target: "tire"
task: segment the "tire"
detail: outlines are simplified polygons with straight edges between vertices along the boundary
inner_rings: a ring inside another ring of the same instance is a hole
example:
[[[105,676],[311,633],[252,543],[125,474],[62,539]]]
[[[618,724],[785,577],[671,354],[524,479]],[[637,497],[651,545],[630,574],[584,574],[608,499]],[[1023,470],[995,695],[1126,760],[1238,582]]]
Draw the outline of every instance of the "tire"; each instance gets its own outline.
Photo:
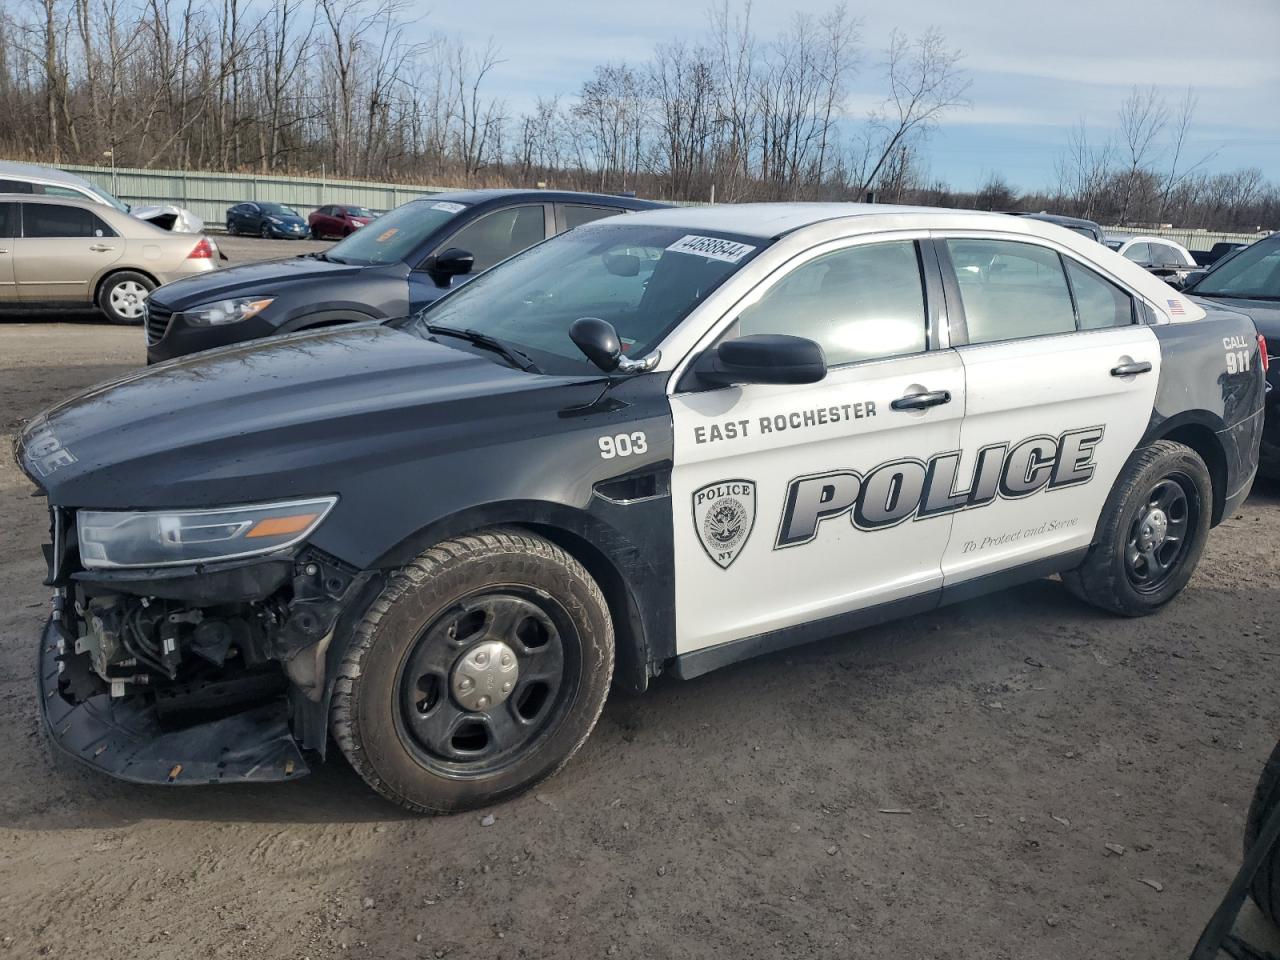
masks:
[[[233,220],[228,220],[226,224],[226,229],[229,236],[238,236],[239,234],[238,228]]]
[[[1207,468],[1197,452],[1180,443],[1161,439],[1137,450],[1128,461],[1106,503],[1097,528],[1095,541],[1079,568],[1062,574],[1064,582],[1075,595],[1098,607],[1127,617],[1150,615],[1178,594],[1190,579],[1203,550],[1210,523],[1213,503],[1212,481]],[[1164,516],[1169,540],[1144,552],[1154,541],[1143,540],[1144,534],[1153,534],[1157,541],[1162,535],[1157,516]],[[1163,507],[1159,515],[1149,511],[1152,506]]]
[[[1280,744],[1277,744],[1264,768],[1255,792],[1246,823],[1245,842],[1246,854],[1256,841],[1268,817],[1280,804]],[[1252,883],[1250,892],[1259,909],[1274,924],[1280,927],[1280,845],[1276,845],[1264,860]]]
[[[97,299],[98,306],[113,324],[126,325],[140,325],[143,321],[142,304],[156,285],[148,276],[132,271],[121,271],[108,276],[99,288]]]
[[[270,225],[263,223],[260,229],[260,237],[265,240],[269,240],[272,239]]]
[[[582,745],[597,721],[608,692],[614,661],[613,630],[607,604],[596,582],[573,557],[545,539],[516,528],[495,528],[440,543],[394,574],[357,627],[336,680],[331,716],[332,733],[349,762],[376,792],[407,809],[422,813],[448,813],[495,803],[527,789],[558,771]],[[465,672],[483,661],[491,672],[470,682]],[[509,653],[516,661],[511,673],[494,675]],[[505,698],[496,703],[474,700],[486,690]],[[483,646],[499,639],[506,647]]]

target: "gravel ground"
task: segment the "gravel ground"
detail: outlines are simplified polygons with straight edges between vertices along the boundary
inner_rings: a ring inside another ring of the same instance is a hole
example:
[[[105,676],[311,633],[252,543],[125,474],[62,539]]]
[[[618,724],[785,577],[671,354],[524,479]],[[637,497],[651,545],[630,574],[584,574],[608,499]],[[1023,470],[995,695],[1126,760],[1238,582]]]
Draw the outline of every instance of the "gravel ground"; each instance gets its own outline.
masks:
[[[44,507],[6,454],[0,454],[0,720],[0,767],[8,771],[0,800],[0,957],[287,958],[795,957],[974,958],[1185,957],[1238,865],[1245,809],[1280,725],[1276,673],[1280,658],[1280,485],[1260,486],[1244,507],[1214,532],[1198,572],[1183,595],[1158,615],[1137,621],[1112,618],[1073,601],[1057,581],[1043,581],[938,612],[732,667],[687,683],[661,678],[643,698],[615,694],[585,748],[563,773],[529,795],[496,808],[490,827],[476,814],[434,819],[408,817],[369,793],[338,755],[302,781],[270,787],[142,788],[116,783],[52,759],[38,731],[33,673],[34,643],[47,609],[39,547],[48,529]],[[141,363],[140,330],[28,317],[0,319],[0,451],[19,420],[73,391]]]

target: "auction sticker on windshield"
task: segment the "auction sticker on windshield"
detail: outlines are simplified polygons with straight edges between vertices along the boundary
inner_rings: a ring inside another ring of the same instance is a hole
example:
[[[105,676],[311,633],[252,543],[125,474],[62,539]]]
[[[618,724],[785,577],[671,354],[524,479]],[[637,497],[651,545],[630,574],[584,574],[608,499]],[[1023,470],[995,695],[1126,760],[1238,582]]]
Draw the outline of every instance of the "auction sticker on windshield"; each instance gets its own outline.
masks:
[[[707,236],[686,235],[665,248],[669,252],[683,253],[718,260],[729,263],[736,263],[756,249],[754,246]]]
[[[465,209],[465,205],[453,202],[440,201],[432,204],[432,209],[439,210],[450,213],[457,213]]]
[[[387,242],[399,232],[399,228],[395,227],[391,227],[386,230],[376,238],[376,242],[381,243]]]

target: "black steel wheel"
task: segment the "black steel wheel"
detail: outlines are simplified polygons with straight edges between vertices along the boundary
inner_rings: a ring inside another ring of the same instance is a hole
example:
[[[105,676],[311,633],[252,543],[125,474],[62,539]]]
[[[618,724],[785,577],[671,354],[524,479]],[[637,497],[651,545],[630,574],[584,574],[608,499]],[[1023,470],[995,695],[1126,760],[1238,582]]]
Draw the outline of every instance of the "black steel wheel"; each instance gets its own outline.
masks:
[[[422,764],[443,775],[462,778],[487,776],[511,764],[549,730],[572,702],[576,689],[576,626],[557,602],[545,593],[510,587],[468,598],[453,606],[422,632],[410,648],[399,679],[400,701],[398,719],[404,742]]]
[[[391,577],[357,628],[344,657],[335,688],[331,717],[334,736],[351,764],[374,789],[395,802],[417,812],[440,813],[472,808],[505,799],[552,775],[570,759],[592,730],[607,696],[613,665],[613,629],[608,606],[596,582],[573,556],[540,536],[513,528],[499,528],[442,542]]]
[[[1207,537],[1214,503],[1212,479],[1202,457],[1187,445],[1161,439],[1136,450],[1121,471],[1107,501],[1096,528],[1094,542],[1080,567],[1062,574],[1064,583],[1078,596],[1095,605],[1126,616],[1142,616],[1153,612],[1178,594],[1193,575]]]
[[[1158,479],[1147,493],[1131,525],[1125,548],[1126,574],[1134,589],[1143,593],[1151,593],[1159,590],[1177,570],[1188,545],[1188,532],[1196,529],[1199,514],[1203,507],[1198,490],[1190,477],[1179,471]]]

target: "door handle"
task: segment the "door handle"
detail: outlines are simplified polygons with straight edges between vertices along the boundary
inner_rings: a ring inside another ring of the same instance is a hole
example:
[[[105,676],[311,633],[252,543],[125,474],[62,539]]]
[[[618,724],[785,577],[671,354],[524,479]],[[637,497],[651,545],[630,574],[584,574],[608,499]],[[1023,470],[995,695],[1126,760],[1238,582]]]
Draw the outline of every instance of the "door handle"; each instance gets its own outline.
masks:
[[[99,244],[94,244],[89,247],[89,250],[96,252],[105,252],[113,250],[114,246]]]
[[[1136,361],[1121,364],[1111,369],[1110,374],[1115,377],[1126,377],[1148,372],[1152,371],[1152,363],[1145,361]]]
[[[907,395],[894,400],[889,404],[893,410],[923,410],[930,407],[951,402],[951,391],[941,390]]]

